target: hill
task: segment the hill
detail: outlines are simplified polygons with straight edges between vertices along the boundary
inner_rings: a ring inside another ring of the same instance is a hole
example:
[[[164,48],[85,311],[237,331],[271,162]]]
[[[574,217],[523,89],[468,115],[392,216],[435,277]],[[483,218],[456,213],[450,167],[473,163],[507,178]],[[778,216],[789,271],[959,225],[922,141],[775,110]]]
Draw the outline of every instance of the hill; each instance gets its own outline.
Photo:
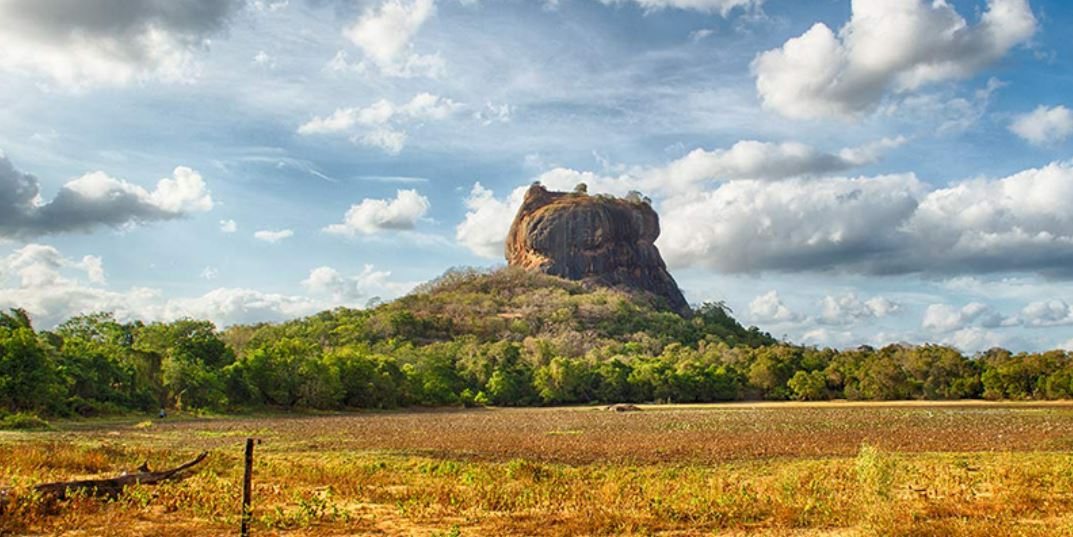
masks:
[[[745,329],[720,305],[712,303],[701,306],[688,318],[662,308],[661,298],[651,294],[582,283],[531,271],[508,267],[495,270],[453,269],[398,299],[366,310],[338,309],[276,326],[260,325],[250,340],[293,335],[314,336],[323,346],[334,347],[356,342],[405,341],[419,346],[469,337],[479,342],[523,342],[536,339],[554,349],[556,356],[579,357],[595,349],[627,346],[657,354],[671,342],[692,346],[702,341],[724,343],[729,346],[758,346],[776,343],[771,336],[754,328]],[[225,332],[236,348],[245,347],[240,334],[248,334],[251,327],[235,327]]]

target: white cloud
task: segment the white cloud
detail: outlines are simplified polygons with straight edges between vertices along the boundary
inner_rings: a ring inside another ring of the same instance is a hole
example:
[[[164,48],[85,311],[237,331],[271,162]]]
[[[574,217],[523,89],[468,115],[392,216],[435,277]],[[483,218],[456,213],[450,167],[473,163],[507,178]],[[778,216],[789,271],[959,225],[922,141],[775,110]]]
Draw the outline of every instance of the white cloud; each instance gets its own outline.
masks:
[[[218,276],[219,272],[217,268],[210,266],[206,266],[200,274],[201,279],[210,280],[214,279]]]
[[[881,272],[888,269],[886,263],[892,251],[897,251],[902,243],[898,230],[913,215],[926,188],[913,174],[864,178],[829,178],[810,180],[791,179],[776,183],[749,180],[724,183],[715,190],[668,199],[660,205],[663,232],[658,244],[669,264],[676,266],[701,266],[725,272],[743,272],[766,269],[792,271],[839,267]]]
[[[289,0],[279,0],[275,1],[263,0],[253,0],[252,5],[255,10],[262,12],[267,12],[272,13],[284,10],[289,6]]]
[[[1032,302],[1023,308],[1020,314],[1020,319],[1026,326],[1040,327],[1063,326],[1073,324],[1073,308],[1063,300],[1054,299]]]
[[[33,237],[47,234],[77,231],[87,231],[99,226],[111,226],[115,227],[180,218],[192,212],[203,212],[213,209],[213,200],[201,175],[192,169],[181,166],[174,169],[173,177],[159,180],[154,190],[150,191],[138,185],[114,178],[100,171],[88,173],[63,185],[51,201],[46,202],[41,199],[39,182],[35,176],[18,171],[0,152],[0,237]]]
[[[385,0],[378,8],[370,8],[343,34],[361,49],[365,57],[380,69],[386,75],[404,77],[418,76],[437,77],[443,73],[444,63],[438,54],[423,55],[412,52],[412,40],[428,19],[436,14],[435,0]]]
[[[340,108],[327,117],[316,116],[300,126],[297,131],[301,135],[329,134],[359,131],[351,136],[351,140],[361,144],[379,148],[390,154],[398,154],[404,146],[407,136],[402,127],[415,122],[426,121],[443,121],[462,108],[460,104],[449,99],[428,93],[419,93],[406,103],[398,105],[386,99],[382,99],[366,107]]]
[[[193,0],[181,2],[128,2],[121,0],[6,0],[0,3],[0,68],[44,75],[64,87],[78,89],[94,86],[117,86],[136,80],[159,79],[167,81],[185,81],[197,73],[196,53],[208,47],[209,38],[223,30],[231,17],[244,4],[239,0]]]
[[[404,283],[390,281],[391,272],[387,271],[377,271],[373,265],[365,265],[362,272],[355,276],[346,276],[333,268],[325,266],[318,267],[312,270],[307,279],[301,282],[302,286],[310,292],[316,295],[329,296],[333,305],[353,305],[370,299],[374,297],[383,298],[393,298],[404,294],[414,287],[415,283],[408,282]]]
[[[694,42],[699,42],[709,37],[714,34],[714,30],[707,28],[701,28],[703,29],[696,30],[689,33],[689,39]]]
[[[925,311],[922,323],[923,328],[936,332],[949,332],[961,330],[973,326],[988,328],[994,328],[1010,324],[1011,320],[1007,319],[988,305],[978,302],[972,302],[960,308],[946,304],[931,304]]]
[[[276,62],[274,58],[263,50],[259,50],[255,55],[252,60],[255,65],[272,69],[276,68]]]
[[[404,147],[407,137],[405,132],[384,128],[379,128],[359,137],[354,138],[355,141],[360,141],[361,144],[382,149],[386,154],[397,155]]]
[[[758,323],[792,323],[802,321],[804,317],[790,310],[782,301],[777,291],[773,290],[757,297],[748,305],[748,311],[751,321]]]
[[[294,234],[293,230],[289,229],[285,229],[281,230],[259,230],[254,233],[254,237],[259,240],[273,244],[274,244],[288,238],[292,237]]]
[[[821,312],[819,320],[823,323],[837,325],[855,324],[862,321],[887,317],[899,311],[900,305],[884,297],[879,296],[863,301],[851,292],[840,296],[825,296],[821,301]]]
[[[156,293],[148,296],[153,299],[144,307],[140,307],[132,310],[125,308],[119,310],[121,318],[134,318],[168,320],[186,317],[211,320],[219,327],[224,327],[234,324],[244,324],[262,322],[278,322],[308,315],[324,309],[320,303],[307,297],[262,292],[257,290],[238,288],[218,288],[198,297],[161,300]],[[117,309],[114,305],[108,308],[106,303],[88,311],[111,310]]]
[[[706,13],[718,13],[724,17],[736,8],[747,9],[754,9],[759,8],[765,0],[599,0],[604,4],[619,4],[632,1],[644,9],[650,11],[669,9],[691,10]]]
[[[773,180],[805,176],[817,176],[846,170],[879,162],[884,151],[904,145],[907,140],[903,137],[883,139],[857,147],[845,148],[835,154],[820,151],[808,145],[796,142],[773,143],[750,140],[739,141],[729,148],[711,150],[697,149],[663,167],[632,171],[639,177],[636,185],[646,191],[677,190],[685,186],[715,180],[750,179]]]
[[[1041,105],[1032,112],[1024,115],[1017,116],[1010,126],[1010,130],[1022,138],[1035,145],[1043,145],[1061,142],[1068,138],[1073,132],[1073,111],[1063,106],[1057,106],[1049,108]]]
[[[107,289],[100,257],[88,255],[79,260],[66,257],[53,246],[29,244],[0,259],[0,309],[20,307],[28,310],[37,328],[50,329],[72,316],[110,310],[121,320],[167,321],[185,317],[210,320],[222,327],[239,323],[276,322],[296,318],[341,305],[356,307],[374,295],[388,300],[409,291],[415,283],[391,281],[389,272],[376,270],[368,265],[356,276],[345,276],[327,267],[315,268],[302,284],[313,296],[290,295],[239,288],[218,288],[196,297],[166,298],[159,289],[134,287],[123,292]],[[207,266],[202,275],[215,275],[215,269]]]
[[[505,239],[512,221],[524,195],[524,188],[517,189],[505,200],[500,200],[495,197],[493,191],[485,188],[477,181],[464,201],[468,211],[464,219],[456,228],[456,240],[477,255],[492,259],[500,259],[504,257]]]
[[[843,347],[860,341],[859,337],[848,331],[833,331],[828,328],[822,327],[812,329],[805,332],[801,337],[801,344],[823,347]]]
[[[1059,271],[1073,251],[1073,162],[1056,162],[1041,168],[1026,170],[1005,178],[995,180],[979,179],[962,182],[930,192],[921,202],[912,219],[906,222],[904,229],[918,244],[908,243],[905,248],[919,257],[932,258],[931,264],[925,259],[916,263],[947,271],[1039,270],[1045,272]]]
[[[351,206],[344,217],[344,223],[331,225],[323,229],[324,232],[352,237],[361,234],[370,235],[386,230],[410,230],[414,228],[418,220],[424,216],[430,207],[429,199],[414,190],[397,190],[395,198],[389,200],[368,198],[357,204]]]
[[[978,23],[971,25],[946,1],[928,2],[921,0],[852,0],[852,17],[836,34],[824,23],[817,23],[801,36],[788,40],[782,47],[761,53],[752,64],[758,93],[765,107],[791,118],[852,117],[871,110],[888,94],[909,92],[927,84],[968,77],[999,59],[1015,46],[1025,42],[1036,32],[1036,21],[1027,0],[990,0]]]
[[[33,317],[37,327],[46,328],[53,326],[72,315],[105,309],[124,310],[146,304],[149,300],[159,297],[153,292],[142,289],[134,289],[124,294],[109,292],[97,286],[105,284],[102,262],[99,257],[85,256],[81,261],[65,257],[55,247],[39,244],[27,244],[4,258],[0,258],[0,308],[24,307]]]
[[[235,233],[238,228],[236,221],[231,219],[225,219],[219,221],[221,232],[226,233]]]
[[[972,353],[985,351],[992,348],[999,347],[1006,347],[1010,345],[1012,341],[1011,337],[1001,333],[976,326],[961,329],[944,337],[941,342],[944,344],[953,346],[964,352]]]
[[[27,244],[4,258],[0,258],[0,275],[14,276],[18,278],[20,288],[26,289],[64,283],[65,280],[60,271],[69,269],[81,272],[93,283],[105,283],[101,257],[86,255],[79,261],[64,257],[55,247],[38,244]]]
[[[506,103],[496,104],[490,101],[487,101],[484,109],[474,114],[474,117],[485,126],[491,125],[495,123],[510,123],[514,112],[514,107]]]
[[[1059,162],[999,179],[975,179],[932,190],[911,174],[863,178],[790,179],[777,184],[754,181],[731,181],[712,191],[670,198],[660,205],[664,231],[659,244],[669,263],[678,266],[702,266],[726,272],[765,270],[799,271],[835,268],[848,271],[877,274],[924,272],[945,274],[1029,271],[1045,274],[1068,274],[1073,255],[1073,163]]]

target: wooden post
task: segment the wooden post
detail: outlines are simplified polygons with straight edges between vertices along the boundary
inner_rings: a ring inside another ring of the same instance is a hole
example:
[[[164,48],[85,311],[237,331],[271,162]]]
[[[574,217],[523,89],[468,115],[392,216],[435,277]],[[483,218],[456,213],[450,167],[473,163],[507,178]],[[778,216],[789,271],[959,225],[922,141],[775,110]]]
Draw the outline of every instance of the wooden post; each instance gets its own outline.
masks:
[[[247,438],[245,448],[245,459],[243,485],[242,512],[240,533],[241,537],[249,537],[249,524],[252,517],[251,499],[254,440],[253,438]]]

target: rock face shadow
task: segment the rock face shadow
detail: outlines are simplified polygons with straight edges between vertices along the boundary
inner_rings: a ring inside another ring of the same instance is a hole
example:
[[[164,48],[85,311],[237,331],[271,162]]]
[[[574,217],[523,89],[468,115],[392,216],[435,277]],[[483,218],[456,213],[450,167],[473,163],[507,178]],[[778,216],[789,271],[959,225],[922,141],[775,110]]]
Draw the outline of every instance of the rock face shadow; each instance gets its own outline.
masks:
[[[527,191],[524,201],[514,219],[506,243],[506,258],[509,265],[591,284],[651,294],[664,303],[665,308],[685,316],[691,312],[689,307],[654,243],[660,233],[659,218],[647,200],[635,195],[620,198],[602,195],[590,196],[582,190],[571,193],[550,191],[535,182]]]

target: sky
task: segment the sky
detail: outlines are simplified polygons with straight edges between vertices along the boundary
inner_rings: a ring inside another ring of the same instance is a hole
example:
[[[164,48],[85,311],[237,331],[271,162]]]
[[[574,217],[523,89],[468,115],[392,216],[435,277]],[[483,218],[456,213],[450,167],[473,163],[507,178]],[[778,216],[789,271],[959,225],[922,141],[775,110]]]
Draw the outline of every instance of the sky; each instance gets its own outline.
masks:
[[[953,345],[971,354],[998,345],[1020,352],[1073,347],[1073,60],[1073,5],[1056,0],[0,0],[0,307],[25,307],[42,329],[84,312],[112,311],[121,319],[209,318],[219,326],[294,318],[337,306],[359,307],[400,296],[451,267],[504,265],[503,241],[525,188],[534,181],[563,190],[585,181],[591,193],[640,191],[652,198],[663,228],[657,245],[690,303],[724,300],[739,320],[797,343],[835,347],[931,342]]]

